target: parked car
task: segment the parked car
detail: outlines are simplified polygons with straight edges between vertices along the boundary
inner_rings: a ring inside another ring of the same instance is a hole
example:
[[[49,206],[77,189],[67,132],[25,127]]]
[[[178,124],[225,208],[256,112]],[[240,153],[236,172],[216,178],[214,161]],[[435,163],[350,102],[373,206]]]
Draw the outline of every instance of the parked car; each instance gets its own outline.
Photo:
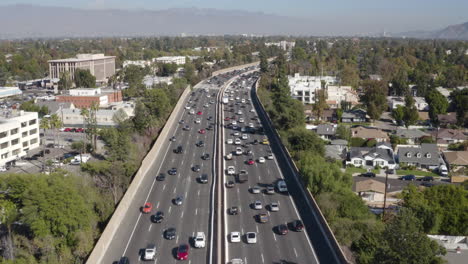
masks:
[[[362,177],[376,177],[376,174],[372,172],[366,172],[359,175]]]
[[[407,175],[403,176],[399,179],[406,181],[412,181],[416,180],[416,179],[415,175]]]
[[[434,178],[432,176],[426,176],[424,177],[417,180],[428,182],[430,182],[434,181]]]

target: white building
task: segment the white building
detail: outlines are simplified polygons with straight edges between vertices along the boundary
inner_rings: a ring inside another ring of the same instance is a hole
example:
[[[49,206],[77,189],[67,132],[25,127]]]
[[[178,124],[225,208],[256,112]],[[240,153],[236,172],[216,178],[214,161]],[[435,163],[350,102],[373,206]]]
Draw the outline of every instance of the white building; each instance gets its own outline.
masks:
[[[144,77],[143,82],[145,84],[146,88],[153,88],[151,87],[155,84],[165,83],[169,85],[171,85],[173,80],[173,78],[172,76],[164,77],[147,75],[147,76]]]
[[[186,57],[184,56],[162,56],[164,57],[160,57],[153,59],[153,62],[159,63],[168,64],[174,63],[178,65],[182,65],[186,63]]]
[[[116,126],[117,124],[116,119],[124,120],[130,117],[124,109],[121,108],[116,110],[108,109],[101,109],[97,110],[96,116],[97,126],[102,127]],[[67,127],[83,127],[85,122],[80,109],[74,108],[76,109],[62,109],[61,114],[63,117],[63,125]]]
[[[22,91],[17,87],[0,87],[0,98],[4,98],[17,95],[21,95],[22,93]]]
[[[265,46],[269,47],[270,46],[275,46],[279,47],[283,50],[288,51],[286,50],[290,50],[295,47],[295,42],[281,41],[279,42],[269,42],[265,43]]]
[[[139,60],[135,61],[127,60],[123,62],[123,68],[125,68],[130,65],[133,65],[138,66],[144,68],[151,65],[151,61]]]
[[[405,99],[404,97],[392,96],[388,96],[387,99],[390,110],[396,109],[399,106],[405,106]],[[414,104],[418,111],[427,111],[429,110],[429,106],[424,97],[413,97],[413,98],[415,102]]]
[[[24,156],[26,156],[28,151],[39,147],[40,143],[39,136],[39,127],[38,112],[29,112],[10,110],[6,110],[0,113],[0,167],[3,167],[11,162],[16,160]]]
[[[346,101],[344,102],[349,102],[353,105],[357,105],[359,102],[359,97],[356,91],[350,86],[341,86],[329,85],[327,88],[327,104],[333,109],[339,108],[341,104],[341,102]]]

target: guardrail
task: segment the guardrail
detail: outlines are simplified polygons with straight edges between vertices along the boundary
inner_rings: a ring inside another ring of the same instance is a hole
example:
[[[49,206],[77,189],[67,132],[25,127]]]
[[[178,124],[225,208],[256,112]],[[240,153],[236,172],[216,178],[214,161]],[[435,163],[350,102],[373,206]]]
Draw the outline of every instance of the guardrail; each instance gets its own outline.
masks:
[[[129,209],[148,171],[152,166],[157,157],[161,152],[159,151],[163,143],[167,141],[170,130],[176,120],[177,115],[184,105],[185,100],[191,91],[190,86],[187,87],[182,94],[163,128],[153,146],[146,156],[143,160],[130,185],[118,205],[95,246],[86,263],[92,264],[101,263],[104,256],[112,240]]]
[[[306,198],[307,204],[310,208],[314,218],[320,225],[320,229],[326,239],[326,242],[329,248],[334,250],[330,252],[333,256],[334,261],[329,259],[322,261],[324,263],[350,263],[346,258],[341,248],[332,231],[318,205],[313,196],[308,189],[300,176],[299,170],[286,147],[282,143],[280,135],[274,126],[264,106],[257,96],[257,91],[260,78],[254,83],[255,89],[252,89],[252,97],[254,100],[260,107],[261,112],[265,118],[264,118],[272,133],[273,137],[272,143],[275,140],[277,146],[281,149],[281,153],[289,168],[293,173],[295,182],[301,191],[304,198]],[[323,255],[323,252],[318,252],[318,256]],[[307,230],[308,223],[304,221]],[[319,261],[324,260],[319,257]],[[312,233],[308,236],[311,237]]]

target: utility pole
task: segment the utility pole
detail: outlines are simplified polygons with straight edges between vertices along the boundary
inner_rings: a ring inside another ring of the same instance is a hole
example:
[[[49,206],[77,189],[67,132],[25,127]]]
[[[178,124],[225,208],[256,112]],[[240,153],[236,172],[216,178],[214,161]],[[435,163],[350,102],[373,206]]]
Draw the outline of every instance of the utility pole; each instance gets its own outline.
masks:
[[[386,202],[387,189],[388,175],[388,171],[386,171],[385,185],[384,196],[383,212],[382,216],[382,220],[386,219],[385,218]]]

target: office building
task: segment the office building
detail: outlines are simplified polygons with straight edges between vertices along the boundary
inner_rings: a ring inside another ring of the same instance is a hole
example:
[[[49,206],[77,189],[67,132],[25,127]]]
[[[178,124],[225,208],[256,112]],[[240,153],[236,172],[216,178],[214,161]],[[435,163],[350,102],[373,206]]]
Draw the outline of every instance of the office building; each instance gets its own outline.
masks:
[[[56,97],[56,101],[60,103],[72,103],[77,108],[87,108],[91,107],[94,103],[101,107],[107,107],[111,103],[118,102],[122,102],[122,92],[119,90],[108,89],[94,88],[81,88],[77,89],[72,89],[68,91],[68,94],[58,95]]]
[[[171,64],[173,63],[178,65],[182,65],[186,63],[186,57],[184,56],[162,56],[164,57],[160,57],[153,59],[154,62],[159,63],[167,64]]]
[[[115,56],[106,56],[103,54],[78,54],[76,58],[63,59],[53,60],[48,61],[49,65],[49,70],[50,78],[60,78],[64,72],[68,72],[73,80],[74,74],[76,69],[80,69],[89,70],[92,75],[96,77],[96,82],[101,83],[107,82],[109,77],[115,74]]]

